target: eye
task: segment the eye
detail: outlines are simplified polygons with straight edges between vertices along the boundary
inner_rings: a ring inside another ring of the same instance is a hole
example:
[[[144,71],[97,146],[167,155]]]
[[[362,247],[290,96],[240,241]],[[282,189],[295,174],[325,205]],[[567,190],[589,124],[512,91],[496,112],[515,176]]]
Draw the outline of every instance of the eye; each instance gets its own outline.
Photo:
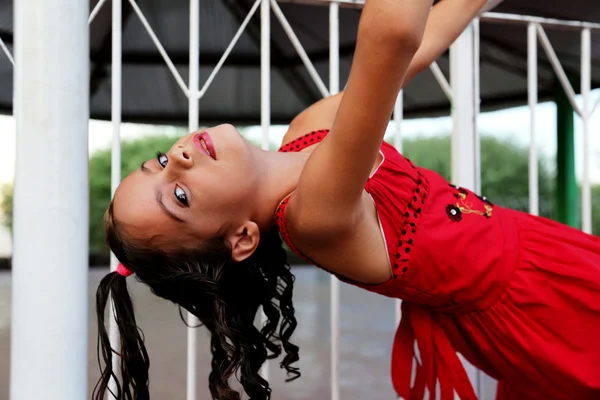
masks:
[[[166,167],[168,160],[167,156],[163,153],[162,152],[158,152],[157,151],[156,156],[158,162],[163,168]]]
[[[180,203],[186,206],[188,206],[188,200],[185,191],[178,186],[176,186],[174,193],[175,196]]]

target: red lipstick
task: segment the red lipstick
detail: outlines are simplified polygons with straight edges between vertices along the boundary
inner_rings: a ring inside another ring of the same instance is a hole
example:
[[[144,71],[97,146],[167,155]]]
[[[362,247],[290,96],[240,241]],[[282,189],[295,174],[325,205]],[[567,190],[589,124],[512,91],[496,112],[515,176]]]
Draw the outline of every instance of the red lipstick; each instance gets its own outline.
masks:
[[[203,133],[194,135],[193,140],[194,146],[201,152],[207,155],[216,160],[216,154],[213,143],[208,133],[204,132]]]

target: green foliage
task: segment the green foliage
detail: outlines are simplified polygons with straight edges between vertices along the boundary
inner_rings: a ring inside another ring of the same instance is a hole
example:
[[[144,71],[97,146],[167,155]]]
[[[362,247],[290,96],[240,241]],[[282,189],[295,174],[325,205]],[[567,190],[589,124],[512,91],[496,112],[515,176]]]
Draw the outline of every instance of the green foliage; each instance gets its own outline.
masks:
[[[508,141],[503,141],[493,137],[482,136],[480,145],[482,194],[498,205],[524,211],[528,211],[528,150]],[[449,181],[451,176],[451,144],[449,135],[407,140],[403,143],[404,152],[415,164],[437,172]],[[553,176],[546,163],[542,159],[538,166],[540,209],[541,214],[548,217],[552,216],[553,192]]]
[[[592,226],[593,234],[600,237],[600,185],[592,186]]]
[[[6,184],[0,188],[0,209],[3,213],[3,224],[10,229],[12,229],[12,221],[13,199],[12,195],[13,191],[13,186],[10,184]]]

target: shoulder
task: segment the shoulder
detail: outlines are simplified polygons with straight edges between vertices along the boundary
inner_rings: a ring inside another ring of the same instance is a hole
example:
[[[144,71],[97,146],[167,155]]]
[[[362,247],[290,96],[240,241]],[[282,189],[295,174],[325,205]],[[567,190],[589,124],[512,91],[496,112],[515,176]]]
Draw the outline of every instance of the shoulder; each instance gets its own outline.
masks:
[[[337,94],[320,100],[308,107],[295,117],[291,122],[289,128],[282,141],[282,146],[310,132],[318,130],[331,129],[341,100],[343,95],[343,91]]]

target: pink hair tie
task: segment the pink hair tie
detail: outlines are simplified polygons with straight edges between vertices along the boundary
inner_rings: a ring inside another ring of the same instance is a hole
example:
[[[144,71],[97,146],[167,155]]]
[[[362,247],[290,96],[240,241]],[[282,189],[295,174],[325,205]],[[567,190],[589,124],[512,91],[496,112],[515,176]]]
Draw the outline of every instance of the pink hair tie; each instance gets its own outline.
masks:
[[[127,268],[121,263],[119,263],[117,267],[116,272],[120,275],[124,277],[127,277],[133,274],[133,272]]]

